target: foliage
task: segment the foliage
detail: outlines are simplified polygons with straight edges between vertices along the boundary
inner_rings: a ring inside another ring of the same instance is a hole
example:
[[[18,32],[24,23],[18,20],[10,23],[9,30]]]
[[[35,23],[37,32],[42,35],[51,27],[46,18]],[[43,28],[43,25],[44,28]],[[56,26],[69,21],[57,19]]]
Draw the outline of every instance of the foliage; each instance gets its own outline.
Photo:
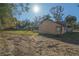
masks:
[[[61,22],[62,22],[62,17],[64,14],[63,15],[64,8],[61,6],[55,6],[57,7],[52,7],[50,10],[51,13],[55,19],[56,22],[62,24]],[[60,34],[62,34],[62,25],[61,26],[61,30]]]
[[[6,17],[10,17],[11,13],[11,10],[9,4],[3,3],[1,3],[0,6],[0,22],[2,27],[1,28],[4,26],[5,25],[3,25],[5,20],[2,18]]]
[[[50,10],[51,13],[57,22],[60,22],[62,20],[62,16],[65,14],[63,14],[64,8],[61,6],[55,6],[57,7],[52,7]]]
[[[75,27],[77,19],[76,16],[74,16],[68,15],[68,17],[67,15],[65,19],[66,25],[67,26],[69,26],[73,28]]]
[[[46,15],[45,15],[41,18],[44,20],[50,20],[51,16],[48,14]]]
[[[41,17],[40,16],[38,17],[35,16],[33,23],[32,23],[34,27],[38,27],[39,23],[40,25]]]
[[[24,3],[17,3],[19,4],[14,3],[10,5],[12,10],[12,15],[15,16],[20,16],[23,12],[27,13],[29,10],[29,4],[28,3],[22,4]]]
[[[11,29],[12,27],[12,29],[16,27],[16,25],[17,19],[15,18],[4,18],[5,20],[3,26],[4,24],[4,29]]]
[[[17,22],[18,24],[17,20],[13,19],[16,18],[13,16],[19,16],[24,12],[28,12],[29,7],[27,6],[30,4],[21,4],[23,3],[18,4],[12,3],[14,4],[10,3],[12,4],[5,3],[1,3],[0,6],[0,29],[4,29],[8,28],[13,27],[16,25]]]

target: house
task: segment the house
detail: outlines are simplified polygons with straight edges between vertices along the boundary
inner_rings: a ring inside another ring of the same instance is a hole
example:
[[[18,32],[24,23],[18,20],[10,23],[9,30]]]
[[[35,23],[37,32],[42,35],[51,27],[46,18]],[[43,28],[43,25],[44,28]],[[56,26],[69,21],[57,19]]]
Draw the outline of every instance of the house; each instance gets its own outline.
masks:
[[[51,20],[45,20],[41,21],[41,23],[39,25],[39,33],[46,34],[64,34],[66,32],[65,27],[66,26],[59,24],[61,23],[57,23]]]

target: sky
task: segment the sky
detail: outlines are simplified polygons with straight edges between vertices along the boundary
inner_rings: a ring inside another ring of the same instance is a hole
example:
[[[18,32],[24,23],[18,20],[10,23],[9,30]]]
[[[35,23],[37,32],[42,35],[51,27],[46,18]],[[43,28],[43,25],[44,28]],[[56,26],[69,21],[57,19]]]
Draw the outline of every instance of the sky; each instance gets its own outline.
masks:
[[[20,16],[18,18],[18,16],[16,17],[20,20],[30,19],[28,20],[33,21],[36,15],[36,17],[42,16],[41,17],[45,15],[50,14],[52,17],[52,21],[53,19],[54,21],[53,16],[50,12],[49,10],[53,7],[58,6],[60,5],[64,7],[64,9],[63,14],[64,12],[63,21],[67,15],[77,16],[75,17],[77,17],[77,21],[79,21],[79,8],[77,2],[76,4],[74,3],[34,3],[36,4],[32,3],[29,5],[30,8],[28,13],[24,13]]]

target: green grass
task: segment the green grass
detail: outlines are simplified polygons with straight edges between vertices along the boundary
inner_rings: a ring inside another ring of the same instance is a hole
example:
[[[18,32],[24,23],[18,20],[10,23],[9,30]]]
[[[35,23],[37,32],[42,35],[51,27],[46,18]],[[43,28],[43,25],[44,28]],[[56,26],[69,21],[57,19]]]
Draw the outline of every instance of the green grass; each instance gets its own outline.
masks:
[[[62,35],[56,35],[46,34],[42,34],[42,36],[44,36],[48,38],[52,38],[52,39],[61,41],[66,43],[79,45],[79,32],[72,32],[70,33],[66,33]]]
[[[31,35],[29,36],[34,35],[38,35],[38,33],[32,31],[22,30],[4,30],[0,31],[2,33],[6,33],[19,35]]]
[[[65,38],[75,39],[79,39],[79,32],[72,32],[70,33],[66,33],[62,36]]]

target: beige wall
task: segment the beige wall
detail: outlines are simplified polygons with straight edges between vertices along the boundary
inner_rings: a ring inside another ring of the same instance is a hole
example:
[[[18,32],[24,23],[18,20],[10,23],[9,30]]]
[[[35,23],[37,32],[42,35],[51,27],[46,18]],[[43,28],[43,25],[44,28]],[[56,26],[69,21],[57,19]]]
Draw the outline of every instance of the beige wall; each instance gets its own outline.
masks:
[[[54,34],[58,34],[56,31],[56,26],[60,26],[60,25],[51,21],[45,20],[47,21],[45,21],[41,24],[39,26],[39,32],[42,33]],[[62,27],[62,33],[64,33],[64,27]]]

